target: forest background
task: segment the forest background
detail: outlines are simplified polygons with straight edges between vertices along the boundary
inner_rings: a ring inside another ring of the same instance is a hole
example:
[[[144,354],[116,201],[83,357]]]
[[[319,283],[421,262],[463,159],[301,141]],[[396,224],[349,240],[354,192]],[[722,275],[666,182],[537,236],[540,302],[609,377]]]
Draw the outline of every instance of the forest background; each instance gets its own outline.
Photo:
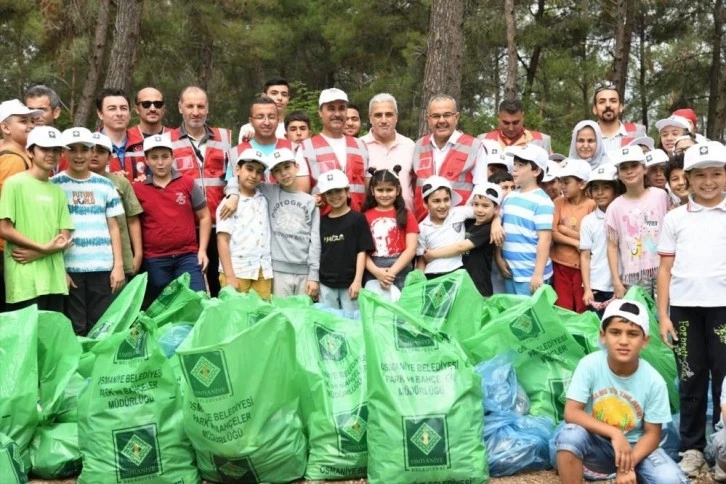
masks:
[[[292,99],[287,110],[306,109],[318,127],[317,96],[321,89],[335,86],[345,90],[367,120],[367,103],[378,92],[391,92],[399,102],[399,132],[415,138],[425,129],[421,114],[430,95],[439,91],[453,95],[460,103],[461,129],[474,135],[496,128],[496,105],[506,97],[520,97],[525,105],[525,126],[552,134],[554,151],[567,153],[572,128],[579,120],[592,118],[591,108],[594,89],[605,81],[615,82],[625,99],[624,119],[644,123],[655,136],[654,121],[681,107],[691,107],[699,114],[698,131],[722,141],[726,124],[726,70],[724,66],[724,0],[663,1],[659,0],[243,0],[0,0],[0,91],[2,99],[21,98],[28,87],[41,82],[57,90],[64,106],[59,128],[80,125],[96,128],[95,95],[104,86],[122,87],[133,97],[137,89],[151,85],[163,91],[167,105],[164,124],[175,128],[181,121],[176,105],[181,89],[194,84],[207,90],[210,102],[209,124],[236,129],[247,120],[248,107],[268,77],[283,76],[292,83]]]

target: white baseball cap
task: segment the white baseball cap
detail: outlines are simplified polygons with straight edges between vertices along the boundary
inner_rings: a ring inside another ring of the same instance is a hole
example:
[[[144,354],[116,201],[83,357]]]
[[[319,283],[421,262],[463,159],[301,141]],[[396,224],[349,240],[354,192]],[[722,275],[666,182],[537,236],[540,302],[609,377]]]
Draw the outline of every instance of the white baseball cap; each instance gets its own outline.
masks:
[[[553,153],[549,155],[549,160],[553,161],[558,163],[562,161],[566,158],[563,154],[557,153]]]
[[[645,155],[642,150],[640,146],[635,145],[633,146],[627,146],[620,149],[617,153],[617,155],[613,161],[613,164],[618,165],[622,163],[634,161],[639,162],[645,165]]]
[[[113,152],[113,146],[111,141],[109,137],[102,133],[98,132],[94,132],[92,135],[92,140],[95,146],[100,146],[104,148],[110,152]]]
[[[645,164],[647,168],[658,165],[668,163],[669,159],[668,155],[663,150],[659,149],[654,149],[645,155]]]
[[[348,98],[347,94],[343,91],[337,88],[329,88],[321,91],[319,98],[319,106],[322,106],[323,104],[335,101],[343,101],[348,102]]]
[[[546,150],[539,146],[530,143],[523,146],[512,146],[507,148],[505,152],[506,155],[519,158],[524,160],[533,162],[544,171],[547,169],[547,163],[549,160],[549,155]]]
[[[339,189],[348,188],[350,184],[346,174],[340,170],[335,169],[321,173],[317,182],[317,187],[322,195],[323,194],[334,189]]]
[[[542,180],[543,183],[548,183],[552,181],[560,176],[559,171],[560,173],[560,166],[558,162],[551,160],[547,160],[547,166],[544,171],[544,176]]]
[[[684,159],[684,171],[689,171],[695,168],[720,167],[726,165],[726,147],[721,143],[714,141],[693,145],[685,152]]]
[[[485,182],[474,186],[472,193],[467,202],[469,205],[473,204],[474,196],[477,195],[482,196],[487,198],[499,206],[501,204],[503,197],[503,193],[501,188],[496,184]]]
[[[81,127],[73,127],[67,129],[63,131],[62,136],[63,144],[67,147],[73,144],[82,144],[86,146],[91,147],[95,144],[92,139],[92,134],[87,128]]]
[[[30,109],[17,99],[12,99],[0,103],[0,123],[5,121],[9,117],[14,115],[29,116],[33,117],[43,115],[43,110],[39,110]]]
[[[456,206],[460,204],[463,198],[458,193],[454,191],[449,180],[443,177],[435,175],[424,180],[422,188],[422,197],[424,199],[436,191],[443,188],[448,189],[451,195],[451,206]]]
[[[618,316],[639,326],[647,337],[649,334],[649,316],[646,308],[642,303],[635,301],[619,299],[614,299],[609,303],[604,312],[601,323],[601,328],[604,321],[614,316]]]
[[[494,155],[503,154],[503,149],[498,141],[490,139],[484,139],[480,141],[486,150],[488,155]]]
[[[512,158],[504,156],[504,149],[500,145],[498,141],[492,140],[482,140],[482,144],[487,152],[486,161],[488,165],[496,164],[503,165],[507,168],[508,172],[512,172]]]
[[[56,147],[61,148],[66,148],[66,146],[62,140],[62,133],[56,128],[48,126],[39,126],[32,129],[28,135],[26,145],[27,149],[35,145],[46,148],[52,148]]]
[[[280,164],[290,161],[295,162],[295,156],[291,150],[287,148],[281,148],[275,150],[268,158],[269,169],[271,170]]]
[[[617,177],[617,169],[615,165],[609,164],[604,164],[595,168],[591,171],[590,176],[588,183],[591,183],[595,181],[615,181]]]
[[[267,169],[269,161],[267,158],[261,151],[251,148],[247,148],[241,152],[236,161],[238,165],[242,165],[246,162],[251,161],[257,162],[261,164]]]
[[[591,167],[589,163],[583,160],[567,158],[559,165],[558,176],[561,178],[568,176],[574,177],[586,182],[588,182],[590,177]]]
[[[692,125],[690,121],[686,118],[681,116],[676,115],[672,115],[666,118],[659,120],[655,123],[656,129],[659,131],[667,127],[679,127],[691,131],[692,129]]]
[[[168,134],[163,134],[159,135],[153,135],[146,138],[143,143],[143,150],[145,154],[152,149],[157,148],[166,148],[170,150],[173,150],[171,138]]]
[[[636,145],[641,146],[646,146],[652,152],[655,148],[654,139],[648,136],[639,137],[634,139],[628,143],[628,146],[632,146]]]

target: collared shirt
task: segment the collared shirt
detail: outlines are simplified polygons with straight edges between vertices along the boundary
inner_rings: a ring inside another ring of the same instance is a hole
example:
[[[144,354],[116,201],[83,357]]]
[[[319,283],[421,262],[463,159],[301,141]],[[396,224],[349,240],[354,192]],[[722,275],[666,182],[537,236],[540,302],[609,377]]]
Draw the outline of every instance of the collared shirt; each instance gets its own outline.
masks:
[[[112,140],[112,154],[118,158],[120,165],[123,171],[127,170],[126,169],[125,160],[126,151],[126,147],[128,140],[128,136],[125,136],[121,145],[116,145]],[[100,131],[102,134],[106,134],[105,130],[101,127]]]
[[[186,131],[184,123],[182,123],[179,129],[179,135],[180,139],[185,137],[189,139],[195,151],[199,164],[201,170],[204,163],[204,159],[206,154],[206,143],[209,139],[213,139],[215,138],[213,130],[208,125],[204,124],[205,133],[199,140],[193,137]]]
[[[617,132],[611,136],[607,136],[603,133],[602,135],[604,150],[607,154],[611,160],[617,159],[617,156],[620,149],[621,148],[622,138],[627,137],[632,135],[626,131],[624,124],[621,121]]]
[[[590,250],[590,289],[596,291],[612,292],[613,288],[612,277],[610,273],[607,257],[607,238],[605,216],[605,212],[596,207],[596,210],[583,218],[580,228],[580,241],[579,246],[580,250]]]
[[[472,206],[468,205],[452,207],[444,222],[435,225],[431,220],[429,214],[419,225],[419,234],[416,254],[421,257],[427,249],[436,249],[466,240],[466,234],[464,220],[474,218]],[[434,259],[426,265],[424,272],[438,274],[451,272],[463,266],[461,254],[450,257]]]
[[[408,209],[413,211],[413,191],[410,180],[415,142],[411,139],[396,132],[393,144],[387,145],[375,139],[372,133],[370,132],[360,138],[367,147],[369,154],[369,166],[378,169],[385,169],[392,170],[395,165],[400,165],[402,169],[399,173],[399,179],[401,184],[403,197]]]
[[[435,172],[438,176],[441,167],[450,149],[456,144],[463,133],[459,130],[455,130],[441,149],[436,144],[433,136],[430,137],[430,142],[433,147],[433,156]],[[473,184],[478,184],[487,182],[487,152],[481,145],[476,156],[475,166],[473,172]]]

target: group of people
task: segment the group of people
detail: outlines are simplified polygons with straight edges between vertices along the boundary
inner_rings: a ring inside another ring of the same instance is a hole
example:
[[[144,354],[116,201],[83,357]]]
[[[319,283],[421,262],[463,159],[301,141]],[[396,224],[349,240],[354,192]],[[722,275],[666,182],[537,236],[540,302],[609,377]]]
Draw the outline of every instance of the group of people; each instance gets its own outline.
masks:
[[[41,309],[65,312],[78,335],[86,335],[128,280],[142,270],[148,274],[147,305],[175,278],[188,272],[191,288],[215,295],[225,285],[243,293],[252,289],[263,298],[305,294],[332,307],[354,312],[362,286],[394,299],[412,269],[422,269],[428,280],[464,268],[484,297],[499,293],[530,295],[545,283],[554,286],[558,306],[580,312],[591,309],[602,316],[601,338],[607,350],[580,363],[568,395],[565,429],[558,441],[558,461],[563,482],[579,482],[584,468],[616,472],[620,482],[685,482],[704,466],[706,394],[711,376],[715,402],[725,397],[720,384],[726,375],[726,333],[722,320],[726,313],[726,257],[718,244],[726,239],[726,147],[696,134],[697,115],[688,108],[657,122],[659,147],[641,125],[620,121],[623,106],[617,88],[605,84],[594,91],[592,112],[596,119],[576,124],[567,157],[552,152],[550,136],[524,127],[523,105],[515,99],[500,103],[496,130],[476,136],[460,132],[456,99],[442,94],[429,99],[426,115],[430,133],[415,141],[397,132],[398,109],[394,96],[379,93],[368,102],[369,132],[360,137],[362,113],[339,88],[323,89],[318,100],[322,132],[313,135],[306,112],[286,112],[291,92],[287,81],[276,77],[265,84],[234,144],[231,130],[208,125],[209,100],[205,91],[193,85],[182,90],[177,104],[183,123],[173,130],[163,125],[166,103],[161,92],[149,86],[137,92],[133,105],[140,123],[130,128],[131,102],[124,91],[105,87],[97,97],[98,131],[75,126],[61,132],[53,126],[61,113],[57,94],[43,85],[29,89],[23,102],[14,99],[0,103],[0,247],[3,251],[4,309],[15,310],[35,304]],[[647,310],[641,305],[621,300],[627,289],[637,284],[657,298],[662,339],[673,348],[680,368],[682,458],[680,469],[657,450],[661,427],[670,420],[662,378],[637,356],[649,339]],[[624,420],[614,415],[619,408],[602,402],[617,397],[631,410]],[[716,478],[726,482],[726,471],[716,465]]]

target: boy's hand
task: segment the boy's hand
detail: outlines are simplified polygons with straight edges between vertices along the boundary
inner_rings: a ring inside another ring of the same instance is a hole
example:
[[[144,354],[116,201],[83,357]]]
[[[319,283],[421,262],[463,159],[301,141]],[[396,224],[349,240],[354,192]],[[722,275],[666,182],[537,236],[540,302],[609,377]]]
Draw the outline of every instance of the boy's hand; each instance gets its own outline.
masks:
[[[617,280],[619,281],[613,281],[614,295],[616,298],[621,299],[623,298],[626,292],[626,290],[622,282],[623,281]]]
[[[629,472],[625,473],[618,471],[616,474],[615,484],[637,484],[636,474],[634,470],[630,470]]]
[[[500,271],[504,279],[511,279],[512,277],[511,269],[503,258],[499,256],[495,256],[495,262]]]
[[[12,250],[12,256],[15,261],[21,264],[25,264],[34,261],[44,256],[41,252],[27,248],[17,247]]]
[[[538,290],[544,283],[543,277],[540,275],[533,275],[530,281],[530,290],[532,294]]]
[[[361,288],[361,282],[357,281],[354,281],[349,288],[348,292],[349,296],[352,300],[356,300],[358,298],[359,292]]]
[[[74,282],[70,275],[67,272],[66,274],[66,278],[67,284],[69,288],[77,288],[77,287]]]
[[[201,267],[201,272],[206,273],[209,260],[206,251],[199,250],[198,255],[198,263]]]
[[[679,338],[678,337],[671,320],[668,315],[665,314],[660,316],[660,320],[659,322],[661,339],[671,350],[674,346],[673,342],[677,342]],[[669,340],[669,334],[671,338]]]
[[[230,195],[227,197],[225,197],[222,203],[222,208],[220,212],[220,217],[225,220],[235,213],[238,205],[239,199],[239,195]]]
[[[63,251],[73,244],[72,238],[66,238],[66,236],[62,234],[58,234],[49,242],[44,246],[44,253],[48,254],[52,254],[61,251]]]
[[[318,297],[319,293],[319,282],[315,281],[308,280],[306,283],[306,294],[310,297],[315,300]]]
[[[143,262],[143,258],[142,254],[137,254],[139,255],[135,255],[133,259],[133,263],[132,276],[138,274],[140,269]]]
[[[114,266],[110,274],[110,284],[111,290],[113,294],[117,293],[123,286],[125,283],[125,277],[124,272],[122,266]]]
[[[618,431],[616,435],[611,440],[615,454],[615,464],[618,470],[618,474],[627,474],[633,470],[633,462],[632,447],[630,443],[622,432]]]
[[[583,299],[582,297],[583,302],[586,306],[590,306],[594,301],[594,295],[591,289],[585,289],[584,292]]]
[[[505,234],[502,226],[500,218],[496,218],[491,222],[490,235],[490,243],[491,243],[497,246],[502,246],[505,238]]]
[[[239,282],[236,276],[231,276],[233,277],[225,277],[225,285],[228,286],[232,287],[235,291],[239,291]]]
[[[255,133],[254,128],[250,126],[243,126],[240,131],[241,140],[244,142],[247,142],[254,137]]]

